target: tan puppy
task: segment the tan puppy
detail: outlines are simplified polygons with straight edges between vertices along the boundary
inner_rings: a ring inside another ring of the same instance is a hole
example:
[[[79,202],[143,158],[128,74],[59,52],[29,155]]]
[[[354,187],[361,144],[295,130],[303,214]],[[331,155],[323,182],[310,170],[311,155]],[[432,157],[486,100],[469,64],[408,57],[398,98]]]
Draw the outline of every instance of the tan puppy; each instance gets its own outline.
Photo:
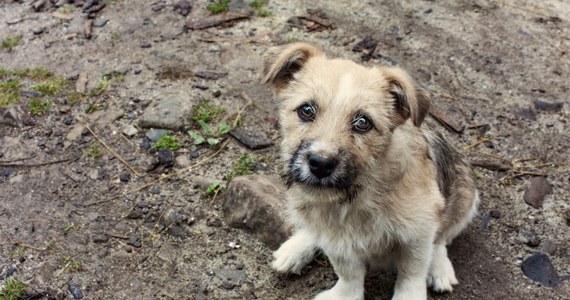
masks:
[[[430,105],[425,97],[420,97],[411,79],[402,69],[385,67],[367,68],[347,60],[329,59],[319,50],[308,44],[298,43],[271,50],[265,60],[263,81],[274,86],[281,109],[282,142],[281,155],[285,162],[284,176],[288,186],[288,212],[296,230],[293,236],[274,253],[273,268],[281,272],[297,272],[312,259],[315,252],[320,248],[328,256],[339,279],[333,288],[318,295],[315,299],[364,299],[364,281],[367,265],[394,265],[398,273],[393,299],[406,300],[427,299],[426,284],[439,292],[452,291],[452,285],[458,283],[451,263],[447,255],[446,245],[464,229],[475,213],[479,199],[469,165],[439,134],[421,125]]]

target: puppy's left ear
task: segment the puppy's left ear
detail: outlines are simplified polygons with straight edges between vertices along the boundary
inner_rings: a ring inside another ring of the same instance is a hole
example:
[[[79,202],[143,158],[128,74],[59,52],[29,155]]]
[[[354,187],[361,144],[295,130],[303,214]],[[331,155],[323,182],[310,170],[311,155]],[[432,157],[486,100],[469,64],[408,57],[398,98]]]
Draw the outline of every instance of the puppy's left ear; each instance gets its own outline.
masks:
[[[416,88],[412,80],[406,72],[398,68],[387,68],[380,68],[388,82],[388,90],[394,101],[394,105],[396,113],[395,120],[396,125],[403,124],[406,120],[410,118],[415,126],[420,127],[429,110],[430,104],[429,98],[425,94],[424,92]]]

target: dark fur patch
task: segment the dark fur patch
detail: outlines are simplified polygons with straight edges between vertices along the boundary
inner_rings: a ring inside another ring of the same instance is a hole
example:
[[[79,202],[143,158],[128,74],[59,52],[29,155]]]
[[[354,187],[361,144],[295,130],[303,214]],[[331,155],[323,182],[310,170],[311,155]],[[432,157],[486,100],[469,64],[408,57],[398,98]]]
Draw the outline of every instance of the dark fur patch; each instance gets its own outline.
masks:
[[[440,191],[446,199],[450,196],[452,187],[456,174],[455,166],[456,160],[456,154],[454,149],[453,149],[439,132],[434,132],[434,135],[423,135],[428,144],[429,149],[428,154],[429,158],[434,162],[437,170],[437,178],[438,186]]]

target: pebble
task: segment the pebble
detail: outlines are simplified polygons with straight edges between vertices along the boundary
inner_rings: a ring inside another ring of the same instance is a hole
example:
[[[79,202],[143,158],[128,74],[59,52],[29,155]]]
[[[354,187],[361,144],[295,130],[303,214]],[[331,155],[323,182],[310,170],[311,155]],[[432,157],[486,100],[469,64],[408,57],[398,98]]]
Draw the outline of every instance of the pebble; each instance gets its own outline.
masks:
[[[159,164],[165,167],[172,167],[174,164],[174,152],[168,149],[160,149],[158,152],[158,154]]]
[[[530,108],[522,108],[517,112],[517,116],[533,121],[537,120],[536,119],[536,111]]]
[[[99,28],[103,27],[107,24],[108,20],[109,19],[103,18],[99,18],[95,20],[93,24],[94,27]]]
[[[166,4],[165,5],[164,1],[160,1],[156,3],[152,6],[151,10],[155,12],[161,11],[161,10],[165,8]]]
[[[74,300],[75,299],[83,299],[84,297],[84,296],[78,284],[75,283],[71,281],[69,282],[68,283],[68,289],[71,294],[72,294]]]
[[[176,3],[174,5],[174,11],[178,11],[182,16],[186,16],[191,12],[192,8],[192,4],[189,2],[185,0],[183,0]]]
[[[564,212],[564,217],[566,221],[566,223],[569,227],[570,225],[570,208],[568,209]]]
[[[190,159],[189,159],[187,155],[180,155],[176,157],[175,161],[176,165],[184,168],[190,166],[192,163]]]
[[[150,149],[151,145],[150,138],[149,140],[146,136],[145,138],[143,138],[139,144],[139,146],[141,149],[145,149],[146,150]]]
[[[160,194],[160,190],[161,192],[160,186],[156,185],[154,186],[151,188],[150,188],[149,192],[152,194]]]
[[[145,48],[151,48],[152,45],[151,44],[147,42],[144,42],[140,44],[140,47],[144,49]]]
[[[185,96],[180,94],[178,95],[171,95],[161,99],[157,99],[145,109],[139,121],[139,126],[143,128],[153,128],[177,130],[190,127],[194,113],[192,100]]]
[[[541,208],[544,201],[545,196],[553,192],[551,185],[548,182],[545,177],[538,176],[532,178],[529,185],[526,190],[523,196],[524,201],[528,204],[537,209]]]
[[[159,140],[163,135],[172,133],[171,132],[171,131],[163,129],[150,129],[145,135],[151,142],[155,142]]]
[[[220,90],[216,90],[213,92],[213,96],[217,98],[221,96],[221,94],[222,94]]]
[[[33,28],[32,30],[32,33],[36,35],[42,34],[44,32],[45,28],[41,27],[37,28]]]
[[[103,243],[108,241],[109,239],[109,237],[105,234],[96,234],[92,239],[94,243]]]
[[[215,80],[224,77],[228,74],[227,72],[223,72],[205,71],[199,71],[195,73],[195,76],[200,78],[210,80]]]
[[[273,145],[273,141],[268,138],[265,134],[259,131],[246,128],[235,128],[229,132],[230,135],[249,148],[254,150],[259,149],[265,148]]]
[[[494,218],[495,219],[500,219],[502,215],[502,213],[498,210],[491,210],[489,213],[490,217]]]
[[[197,151],[192,151],[190,154],[191,158],[194,159],[198,158],[200,157],[200,153]]]
[[[138,133],[138,129],[132,125],[131,124],[127,124],[125,125],[124,126],[122,132],[125,136],[129,137],[133,137],[134,136]]]
[[[127,244],[132,246],[136,248],[138,248],[142,247],[142,244],[140,238],[137,236],[132,236],[127,242]]]
[[[524,275],[533,280],[542,284],[547,287],[552,287],[556,286],[559,282],[558,275],[552,264],[550,259],[547,255],[543,253],[538,252],[533,254],[527,258],[522,262],[521,268]]]
[[[176,226],[171,226],[168,230],[168,234],[175,237],[186,238],[188,235],[187,231],[182,227],[180,226],[174,225]]]
[[[549,102],[537,99],[536,98],[533,102],[535,108],[538,110],[549,112],[557,112],[561,110],[563,106],[563,102]]]
[[[131,176],[131,174],[129,173],[124,173],[120,175],[119,178],[121,182],[128,182],[130,180]]]

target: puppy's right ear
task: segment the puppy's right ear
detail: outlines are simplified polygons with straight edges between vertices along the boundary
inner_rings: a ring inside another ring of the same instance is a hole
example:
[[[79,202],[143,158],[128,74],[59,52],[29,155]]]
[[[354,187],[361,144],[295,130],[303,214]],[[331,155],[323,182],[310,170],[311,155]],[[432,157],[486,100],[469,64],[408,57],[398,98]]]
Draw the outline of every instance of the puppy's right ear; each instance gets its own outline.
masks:
[[[295,73],[301,70],[307,61],[312,57],[323,54],[320,50],[308,44],[302,43],[297,43],[271,49],[269,50],[264,59],[262,83],[268,84],[272,84],[275,89],[279,90],[287,86],[293,78]]]

